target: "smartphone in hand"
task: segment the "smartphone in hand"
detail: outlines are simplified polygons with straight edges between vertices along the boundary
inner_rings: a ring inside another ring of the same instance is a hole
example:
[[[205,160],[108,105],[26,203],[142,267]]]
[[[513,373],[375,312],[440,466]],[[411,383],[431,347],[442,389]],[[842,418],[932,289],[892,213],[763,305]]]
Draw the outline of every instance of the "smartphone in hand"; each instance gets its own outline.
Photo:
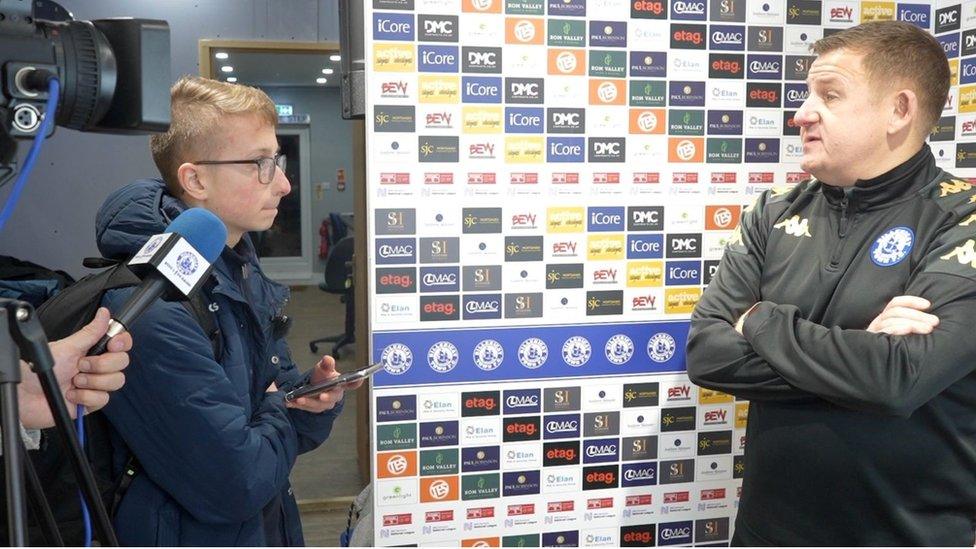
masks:
[[[285,401],[292,401],[300,397],[313,396],[330,390],[338,386],[355,382],[368,377],[383,368],[383,363],[375,363],[364,368],[343,374],[329,380],[320,383],[305,385],[294,389],[285,394]]]

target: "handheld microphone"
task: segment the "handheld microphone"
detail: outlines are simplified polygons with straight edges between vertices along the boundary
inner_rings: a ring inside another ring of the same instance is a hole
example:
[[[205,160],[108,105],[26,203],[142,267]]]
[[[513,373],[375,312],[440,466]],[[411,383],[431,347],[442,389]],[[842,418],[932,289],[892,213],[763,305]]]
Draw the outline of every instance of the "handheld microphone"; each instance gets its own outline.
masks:
[[[215,214],[203,208],[192,208],[185,211],[169,224],[164,233],[152,236],[127,265],[142,278],[142,282],[110,320],[108,331],[88,354],[92,356],[104,353],[111,338],[122,333],[157,299],[176,292],[188,297],[194,294],[204,283],[212,267],[212,263],[218,258],[226,242],[227,232],[225,225]]]

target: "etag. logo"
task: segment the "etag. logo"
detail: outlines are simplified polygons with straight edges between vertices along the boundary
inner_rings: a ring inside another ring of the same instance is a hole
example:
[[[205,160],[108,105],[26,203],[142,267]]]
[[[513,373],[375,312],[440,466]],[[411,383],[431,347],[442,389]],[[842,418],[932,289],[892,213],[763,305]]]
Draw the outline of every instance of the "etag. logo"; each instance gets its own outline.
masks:
[[[687,24],[683,24],[671,23],[670,45],[672,49],[691,49],[702,50],[706,49],[707,43],[707,33],[705,25]]]

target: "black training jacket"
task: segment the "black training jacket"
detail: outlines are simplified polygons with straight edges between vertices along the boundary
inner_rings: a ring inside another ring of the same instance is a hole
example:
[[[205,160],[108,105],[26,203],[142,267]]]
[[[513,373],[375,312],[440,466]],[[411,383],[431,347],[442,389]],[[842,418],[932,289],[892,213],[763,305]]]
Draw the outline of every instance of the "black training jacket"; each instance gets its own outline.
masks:
[[[743,485],[734,542],[749,545],[973,545],[976,526],[976,188],[936,167],[927,145],[913,157],[888,173],[845,190],[812,180],[785,191],[767,190],[743,216],[715,275],[693,313],[687,349],[687,370],[694,383],[750,400]],[[865,331],[893,296],[912,295],[928,299],[941,322],[930,335],[890,336]],[[741,314],[758,302],[739,335],[732,327]]]

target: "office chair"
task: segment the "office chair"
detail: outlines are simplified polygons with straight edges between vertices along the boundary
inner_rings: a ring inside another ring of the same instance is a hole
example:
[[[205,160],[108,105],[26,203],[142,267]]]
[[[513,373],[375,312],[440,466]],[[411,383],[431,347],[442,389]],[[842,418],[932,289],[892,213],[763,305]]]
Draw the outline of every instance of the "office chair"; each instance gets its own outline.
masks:
[[[340,299],[345,305],[344,333],[317,339],[310,342],[309,346],[312,353],[317,353],[319,343],[335,343],[330,354],[338,360],[341,347],[355,342],[354,331],[355,327],[354,316],[354,295],[352,265],[354,246],[354,237],[350,235],[342,238],[332,246],[327,258],[324,274],[324,282],[319,283],[319,289],[326,292],[341,295]]]

